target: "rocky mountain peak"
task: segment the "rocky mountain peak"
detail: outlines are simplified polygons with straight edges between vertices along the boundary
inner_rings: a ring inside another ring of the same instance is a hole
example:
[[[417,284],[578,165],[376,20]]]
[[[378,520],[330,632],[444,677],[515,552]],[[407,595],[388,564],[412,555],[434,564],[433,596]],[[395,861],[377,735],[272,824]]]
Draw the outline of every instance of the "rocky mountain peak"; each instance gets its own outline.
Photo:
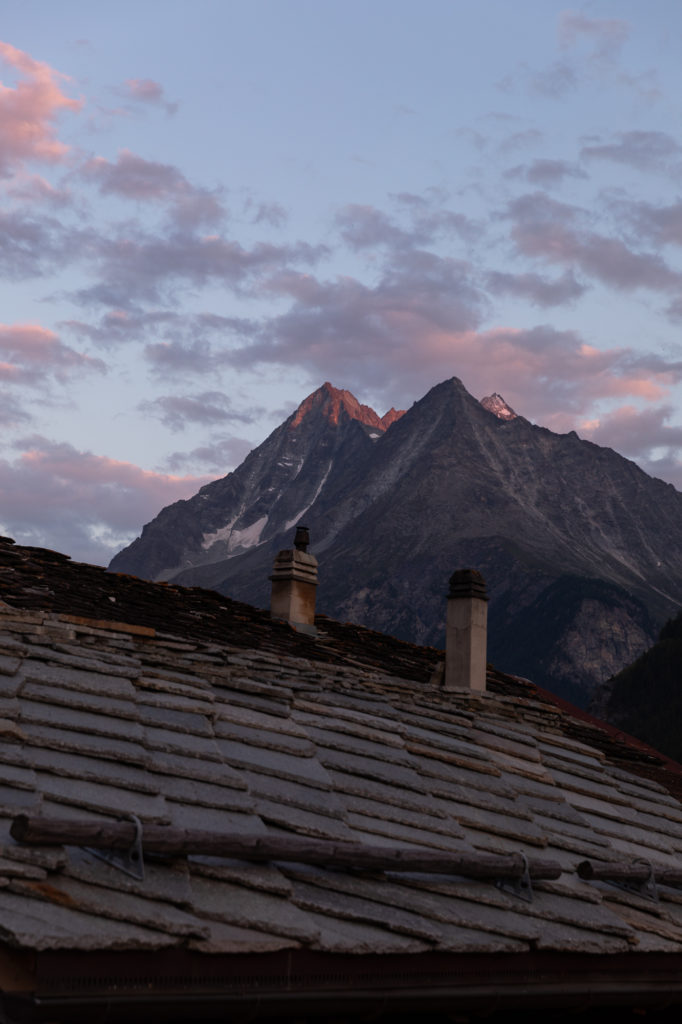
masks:
[[[482,398],[480,401],[481,406],[493,414],[498,418],[507,421],[518,417],[515,411],[507,404],[502,396],[495,392],[489,396]]]
[[[381,422],[385,430],[405,414],[405,410],[397,410],[392,406],[391,409],[381,418]]]
[[[382,432],[404,413],[393,408],[382,418],[370,407],[360,403],[349,390],[335,388],[330,382],[325,382],[322,386],[308,396],[299,406],[290,425],[291,428],[296,428],[310,415],[316,413],[324,417],[335,426],[344,418],[355,420],[368,427],[376,429]]]

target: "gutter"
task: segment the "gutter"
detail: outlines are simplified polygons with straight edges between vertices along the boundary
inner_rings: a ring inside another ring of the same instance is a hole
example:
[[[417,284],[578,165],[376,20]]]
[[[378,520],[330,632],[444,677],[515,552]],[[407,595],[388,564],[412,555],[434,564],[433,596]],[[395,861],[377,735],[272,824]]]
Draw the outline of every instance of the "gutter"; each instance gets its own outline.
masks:
[[[482,954],[344,955],[295,950],[269,954],[201,954],[180,950],[154,953],[91,953],[72,951],[47,951],[35,955],[35,991],[16,991],[0,996],[0,1019],[5,1024],[87,1024],[100,1020],[110,1024],[148,1024],[151,1015],[167,1023],[219,1019],[257,1021],[303,1017],[308,1022],[351,1016],[359,1019],[435,1021],[444,1014],[461,1013],[500,1017],[514,1011],[602,1012],[607,1007],[642,1010],[682,1007],[682,954],[632,953],[602,955],[531,952],[524,954]]]

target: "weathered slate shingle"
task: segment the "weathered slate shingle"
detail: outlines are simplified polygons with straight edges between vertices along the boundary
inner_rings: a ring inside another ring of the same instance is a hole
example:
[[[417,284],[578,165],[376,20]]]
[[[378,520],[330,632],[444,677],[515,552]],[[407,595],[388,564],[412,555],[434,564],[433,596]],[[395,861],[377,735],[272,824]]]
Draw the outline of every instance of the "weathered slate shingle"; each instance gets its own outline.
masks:
[[[578,878],[575,868],[585,858],[615,862],[643,856],[655,867],[682,865],[682,770],[640,745],[560,705],[528,683],[490,671],[486,695],[446,694],[431,679],[441,654],[319,617],[317,640],[270,621],[266,614],[209,592],[148,584],[0,541],[0,568],[4,569],[0,621],[0,942],[29,949],[163,950],[175,947],[203,953],[275,954],[283,950],[353,954],[473,953],[518,956],[538,950],[589,953],[682,952],[682,890],[660,886],[658,903]],[[292,862],[254,863],[227,856],[147,857],[145,880],[133,879],[79,847],[25,847],[9,837],[10,820],[21,812],[103,823],[135,814],[145,828],[155,825],[263,837],[279,836],[430,852],[517,854],[555,859],[564,872],[557,881],[535,883],[532,903],[497,888],[494,880],[475,881],[445,873],[341,870]]]

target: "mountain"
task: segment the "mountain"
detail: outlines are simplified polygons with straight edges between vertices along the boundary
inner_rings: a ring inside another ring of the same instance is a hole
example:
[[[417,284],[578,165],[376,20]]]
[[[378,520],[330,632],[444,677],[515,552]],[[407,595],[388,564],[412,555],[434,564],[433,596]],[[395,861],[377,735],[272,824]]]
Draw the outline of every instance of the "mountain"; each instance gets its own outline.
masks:
[[[265,607],[269,599],[268,577],[275,551],[291,543],[291,528],[305,516],[320,563],[319,610],[421,643],[443,643],[443,597],[451,570],[472,565],[485,575],[490,595],[489,658],[504,670],[525,676],[579,703],[586,703],[595,686],[627,665],[654,641],[658,627],[679,607],[682,584],[682,496],[672,486],[651,478],[617,453],[579,439],[574,432],[560,436],[515,414],[498,394],[477,402],[456,377],[435,387],[406,413],[383,418],[327,383],[315,392],[233,473],[203,488],[194,498],[163,510],[136,541],[112,560],[111,569],[212,588]]]
[[[375,442],[404,412],[392,409],[382,418],[370,407],[360,404],[349,391],[337,389],[327,382],[305,399],[295,412],[256,449],[235,472],[202,488],[193,498],[165,507],[151,523],[145,526],[140,537],[113,558],[109,569],[155,580],[169,580],[185,569],[218,563],[286,534],[306,514],[330,479],[347,478],[366,460]]]
[[[682,689],[679,682],[682,677],[682,612],[663,626],[655,644],[641,655],[636,661],[597,688],[590,707],[592,712],[623,730],[632,733],[677,761],[682,760]]]

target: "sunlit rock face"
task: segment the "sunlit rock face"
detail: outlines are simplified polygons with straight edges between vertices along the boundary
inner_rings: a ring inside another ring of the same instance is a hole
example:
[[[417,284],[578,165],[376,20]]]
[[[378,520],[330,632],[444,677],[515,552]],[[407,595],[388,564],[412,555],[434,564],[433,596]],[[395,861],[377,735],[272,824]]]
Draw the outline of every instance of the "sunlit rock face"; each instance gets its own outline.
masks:
[[[498,394],[477,402],[455,377],[437,386],[405,413],[383,417],[328,384],[319,389],[232,474],[203,488],[193,499],[164,509],[135,542],[112,561],[111,569],[215,588],[233,597],[267,607],[272,559],[278,549],[290,545],[293,526],[304,517],[320,564],[319,611],[423,643],[443,644],[446,582],[454,568],[471,567],[483,572],[490,593],[489,658],[501,669],[527,677],[584,704],[595,686],[627,663],[653,640],[657,627],[677,609],[682,587],[682,496],[670,485],[653,479],[614,451],[533,425],[512,410]]]

